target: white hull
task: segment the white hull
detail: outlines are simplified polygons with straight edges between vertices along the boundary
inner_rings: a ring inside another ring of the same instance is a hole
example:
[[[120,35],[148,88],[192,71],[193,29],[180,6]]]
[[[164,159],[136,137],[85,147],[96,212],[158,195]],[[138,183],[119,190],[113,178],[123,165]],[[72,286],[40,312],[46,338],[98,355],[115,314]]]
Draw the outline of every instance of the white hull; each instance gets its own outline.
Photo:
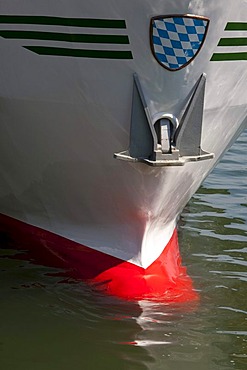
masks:
[[[1,168],[0,200],[2,213],[137,265],[147,268],[160,254],[172,235],[178,215],[227,148],[237,136],[246,123],[247,109],[246,98],[246,82],[247,70],[245,61],[221,62],[210,61],[213,54],[220,48],[216,46],[228,21],[246,22],[247,2],[236,0],[228,1],[227,8],[224,0],[214,1],[184,1],[133,1],[129,6],[125,0],[99,2],[94,0],[89,2],[72,0],[67,4],[57,1],[27,2],[13,1],[0,6],[0,14],[110,19],[125,19],[127,27],[121,34],[128,34],[130,44],[121,46],[121,50],[132,50],[133,60],[117,60],[36,55],[22,45],[43,45],[45,41],[0,38],[1,58],[0,112]],[[184,108],[192,89],[203,72],[207,75],[202,138],[202,148],[215,154],[215,159],[198,162],[190,162],[181,167],[150,167],[144,164],[120,161],[113,157],[114,153],[126,149],[129,144],[133,80],[134,72],[138,75],[153,116],[160,112],[167,112],[179,117]],[[151,53],[149,41],[149,25],[151,17],[165,14],[192,14],[204,16],[210,19],[208,34],[201,51],[191,64],[177,72],[171,72],[161,67]],[[25,25],[1,24],[1,30],[45,30],[43,25]],[[62,26],[45,26],[49,31],[64,32],[69,30]],[[49,46],[69,47],[67,42],[46,41]],[[70,32],[79,31],[76,27],[70,27]],[[86,46],[70,44],[70,48]],[[113,31],[104,29],[105,34]],[[99,45],[89,45],[96,49]]]

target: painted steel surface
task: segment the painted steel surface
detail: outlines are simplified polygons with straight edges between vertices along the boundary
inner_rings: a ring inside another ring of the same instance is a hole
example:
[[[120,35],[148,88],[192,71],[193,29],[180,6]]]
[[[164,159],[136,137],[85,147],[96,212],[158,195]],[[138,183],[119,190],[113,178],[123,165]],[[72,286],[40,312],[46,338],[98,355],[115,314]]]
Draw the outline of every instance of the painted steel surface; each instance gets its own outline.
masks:
[[[0,106],[0,140],[1,172],[0,201],[2,213],[60,235],[97,250],[146,268],[156,260],[172,236],[178,215],[226,149],[239,134],[245,123],[247,113],[246,96],[246,48],[235,39],[234,45],[221,46],[224,38],[246,38],[247,3],[239,0],[220,1],[196,0],[161,1],[135,0],[129,4],[123,0],[106,0],[102,4],[95,0],[89,2],[73,0],[66,4],[59,1],[25,2],[13,0],[0,6],[0,30],[1,65]],[[138,73],[152,116],[166,112],[180,118],[196,82],[203,72],[207,74],[207,80],[202,140],[202,147],[216,155],[214,160],[196,163],[188,163],[180,168],[151,168],[143,164],[124,163],[113,158],[113,153],[125,149],[129,143],[133,74]],[[174,72],[164,69],[153,56],[149,38],[151,18],[166,14],[191,14],[205,17],[210,20],[210,26],[202,48],[194,60],[182,69]]]

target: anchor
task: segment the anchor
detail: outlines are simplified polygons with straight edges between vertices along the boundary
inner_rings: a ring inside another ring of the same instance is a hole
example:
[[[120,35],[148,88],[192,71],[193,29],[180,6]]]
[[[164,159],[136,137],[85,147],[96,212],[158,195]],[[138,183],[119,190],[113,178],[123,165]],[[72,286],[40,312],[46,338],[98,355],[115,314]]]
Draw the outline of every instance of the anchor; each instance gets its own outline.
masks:
[[[206,84],[206,74],[203,73],[195,85],[194,90],[180,121],[171,113],[163,113],[154,123],[137,74],[134,74],[132,108],[129,149],[118,153],[114,153],[114,157],[117,159],[134,162],[141,162],[151,166],[181,166],[188,162],[207,160],[214,158],[214,153],[210,153],[201,149],[201,140],[203,117],[205,86]]]

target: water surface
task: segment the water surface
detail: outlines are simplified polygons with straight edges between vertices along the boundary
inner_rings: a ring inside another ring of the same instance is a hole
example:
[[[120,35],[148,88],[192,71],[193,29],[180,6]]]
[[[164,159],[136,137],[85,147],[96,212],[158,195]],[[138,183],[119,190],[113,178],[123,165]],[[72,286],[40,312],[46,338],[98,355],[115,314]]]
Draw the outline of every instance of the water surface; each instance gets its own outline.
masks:
[[[194,304],[168,305],[155,303],[141,302],[130,303],[103,296],[90,290],[85,284],[61,278],[54,269],[11,258],[15,251],[10,249],[6,240],[2,240],[0,247],[0,369],[7,370],[121,370],[158,369],[209,370],[214,369],[225,370],[232,369],[243,370],[247,369],[247,301],[246,297],[247,271],[247,170],[246,166],[247,146],[247,131],[245,131],[201,187],[184,210],[179,225],[180,245],[184,263],[193,279],[196,289],[200,292],[201,300],[196,308]]]

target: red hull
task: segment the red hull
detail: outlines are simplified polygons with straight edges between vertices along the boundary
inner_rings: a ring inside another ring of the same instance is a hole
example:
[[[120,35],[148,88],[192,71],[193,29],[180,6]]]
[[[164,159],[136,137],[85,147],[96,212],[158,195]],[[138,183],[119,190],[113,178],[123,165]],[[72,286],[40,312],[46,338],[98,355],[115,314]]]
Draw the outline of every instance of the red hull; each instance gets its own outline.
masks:
[[[167,302],[183,302],[198,299],[198,294],[195,292],[191,278],[186,274],[186,268],[182,266],[178,243],[177,233],[175,229],[172,237],[157,260],[146,269],[82,245],[52,233],[0,214],[1,233],[7,236],[5,243],[13,248],[25,251],[14,258],[25,259],[37,264],[63,269],[66,276],[86,281],[98,290],[110,295],[129,300],[152,299]]]

